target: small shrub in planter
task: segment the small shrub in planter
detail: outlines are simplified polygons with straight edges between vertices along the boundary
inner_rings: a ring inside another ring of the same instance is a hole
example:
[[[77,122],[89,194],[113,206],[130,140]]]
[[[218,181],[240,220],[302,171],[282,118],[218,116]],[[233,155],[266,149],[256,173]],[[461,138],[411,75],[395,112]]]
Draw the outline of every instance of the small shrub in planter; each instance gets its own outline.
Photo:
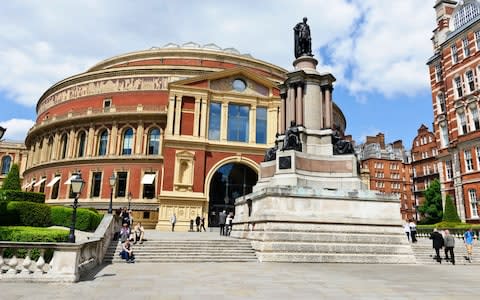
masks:
[[[98,226],[103,216],[88,209],[84,208],[77,208],[77,215],[75,227],[76,229],[84,231],[94,231]],[[71,208],[59,206],[52,206],[51,209],[52,220],[53,224],[59,226],[70,227],[72,217],[73,209]]]

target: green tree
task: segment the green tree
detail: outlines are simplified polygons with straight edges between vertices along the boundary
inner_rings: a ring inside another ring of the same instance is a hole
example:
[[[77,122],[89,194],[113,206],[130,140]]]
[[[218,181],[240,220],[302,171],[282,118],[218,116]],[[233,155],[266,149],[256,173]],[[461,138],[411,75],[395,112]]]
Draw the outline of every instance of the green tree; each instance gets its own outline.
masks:
[[[19,172],[19,168],[17,164],[13,164],[2,185],[1,189],[6,190],[16,190],[21,191],[20,177]]]
[[[418,209],[424,218],[422,221],[423,224],[434,224],[442,221],[443,213],[441,192],[440,187],[440,183],[438,179],[433,181],[424,192],[425,201]]]
[[[446,196],[445,204],[445,208],[442,221],[460,223],[461,221],[458,215],[457,210],[450,195]]]

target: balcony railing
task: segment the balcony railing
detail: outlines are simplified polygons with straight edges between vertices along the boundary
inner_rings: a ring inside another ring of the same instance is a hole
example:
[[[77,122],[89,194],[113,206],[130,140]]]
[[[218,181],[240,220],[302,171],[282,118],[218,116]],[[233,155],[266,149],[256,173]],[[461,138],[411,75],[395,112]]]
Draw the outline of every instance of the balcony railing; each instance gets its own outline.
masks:
[[[45,119],[33,126],[29,131],[30,132],[39,128],[56,122],[75,118],[92,117],[106,115],[118,114],[139,113],[167,113],[167,105],[142,105],[140,104],[135,106],[113,106],[102,108],[92,108],[80,109],[63,114],[57,114],[50,116],[45,117]]]
[[[66,282],[75,282],[79,280],[81,274],[102,263],[105,254],[115,232],[119,230],[120,224],[120,220],[110,215],[106,215],[98,227],[91,239],[83,242],[75,243],[45,243],[31,242],[33,243],[0,241],[0,281],[15,281]]]

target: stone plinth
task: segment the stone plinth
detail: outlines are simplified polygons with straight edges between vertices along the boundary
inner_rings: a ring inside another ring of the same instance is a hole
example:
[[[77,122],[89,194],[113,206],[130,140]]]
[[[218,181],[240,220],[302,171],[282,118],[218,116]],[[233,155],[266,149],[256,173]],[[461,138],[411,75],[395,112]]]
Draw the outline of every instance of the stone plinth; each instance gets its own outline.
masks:
[[[289,186],[275,186],[262,188],[244,198],[238,199],[236,203],[235,222],[233,226],[232,237],[251,239],[260,261],[283,262],[334,262],[357,263],[415,263],[415,259],[401,227],[400,210],[398,198],[391,195],[382,194],[367,190],[360,191],[330,190]]]

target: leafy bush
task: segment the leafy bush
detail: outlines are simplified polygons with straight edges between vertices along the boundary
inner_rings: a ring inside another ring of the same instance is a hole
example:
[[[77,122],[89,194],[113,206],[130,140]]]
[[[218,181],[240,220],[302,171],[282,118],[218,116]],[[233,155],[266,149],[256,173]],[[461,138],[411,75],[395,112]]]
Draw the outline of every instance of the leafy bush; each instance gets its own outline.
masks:
[[[445,206],[445,210],[444,212],[442,221],[446,222],[461,223],[461,221],[459,217],[455,206],[450,195],[446,195]]]
[[[19,172],[19,167],[17,164],[13,164],[9,172],[3,182],[3,184],[1,188],[3,190],[16,190],[21,191],[20,177]]]
[[[69,231],[64,229],[53,229],[33,227],[23,226],[0,226],[0,240],[3,241],[30,242],[67,242],[68,240]]]
[[[101,221],[103,217],[103,215],[94,212],[89,209],[83,208],[77,208],[77,215],[75,227],[76,229],[84,231],[93,231],[97,228]],[[73,209],[71,208],[59,206],[52,206],[51,209],[51,216],[53,224],[59,226],[70,227],[72,217]]]
[[[14,221],[14,224],[22,225],[26,226],[45,227],[51,226],[51,214],[49,205],[44,204],[29,202],[23,202],[12,201],[7,204],[7,211],[12,217]]]
[[[41,193],[33,192],[26,192],[14,190],[5,190],[7,189],[0,191],[0,200],[9,201],[23,201],[39,203],[45,203],[45,194]]]
[[[69,231],[62,229],[51,229],[34,227],[16,226],[12,226],[6,227],[0,226],[0,240],[3,241],[30,242],[67,242],[68,240]],[[35,248],[31,249],[30,256],[32,260],[37,260],[40,255],[40,250]],[[49,262],[53,256],[53,249],[47,249],[44,255],[45,262]],[[29,250],[23,249],[18,249],[15,254],[19,258],[24,258]],[[10,258],[14,254],[12,249],[6,249],[4,252],[4,258]]]

